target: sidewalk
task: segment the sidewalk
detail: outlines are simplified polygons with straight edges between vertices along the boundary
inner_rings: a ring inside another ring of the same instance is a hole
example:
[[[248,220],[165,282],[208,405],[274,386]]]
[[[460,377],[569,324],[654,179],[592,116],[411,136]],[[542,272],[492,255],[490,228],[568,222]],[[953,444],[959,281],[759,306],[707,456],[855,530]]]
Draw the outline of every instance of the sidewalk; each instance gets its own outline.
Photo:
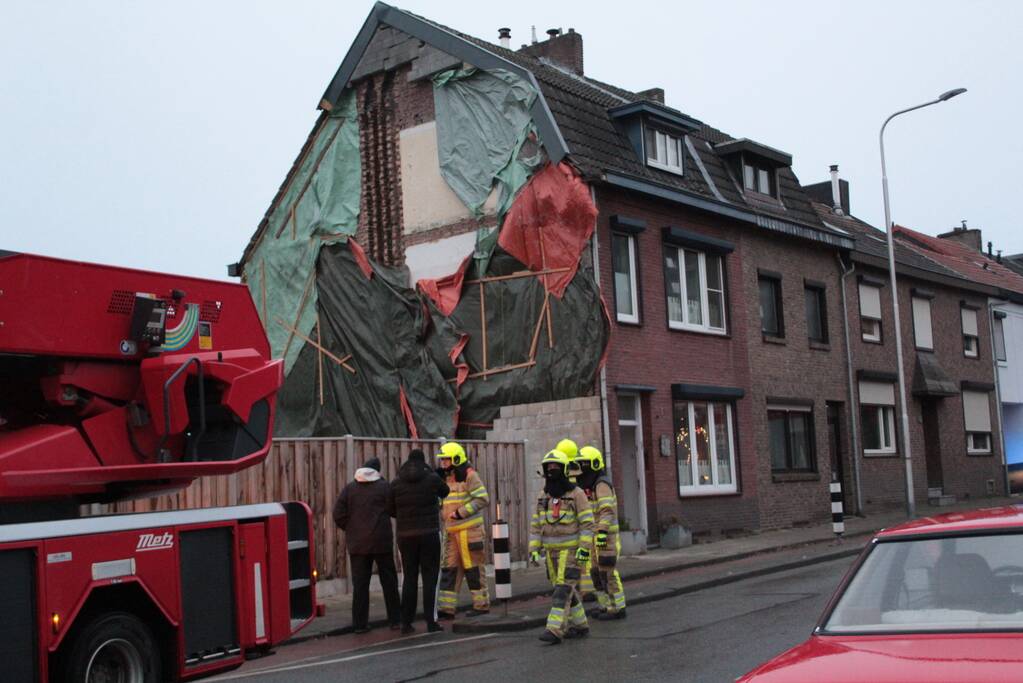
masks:
[[[903,512],[896,511],[863,517],[846,517],[846,530],[841,543],[837,543],[829,522],[818,526],[768,531],[743,537],[698,544],[678,550],[652,550],[644,555],[620,558],[618,565],[631,605],[702,589],[736,579],[735,573],[712,577],[698,569],[754,558],[740,570],[745,575],[769,573],[852,555],[859,551],[869,536],[879,529],[896,525],[906,520]],[[492,617],[469,620],[460,617],[455,623],[455,632],[506,630],[533,627],[537,598],[546,598],[551,590],[544,567],[530,567],[512,571],[513,598],[509,606],[509,618],[504,617],[504,608],[495,604]],[[351,595],[336,595],[320,600],[327,608],[326,615],[313,621],[290,642],[351,633]],[[918,517],[1023,502],[1013,498],[987,498],[962,502],[946,507],[918,506]],[[629,590],[629,582],[674,572],[693,575],[679,577],[671,586],[634,595]],[[372,626],[387,626],[382,596],[375,591],[371,594],[370,621]],[[460,610],[471,606],[467,590],[463,592]]]

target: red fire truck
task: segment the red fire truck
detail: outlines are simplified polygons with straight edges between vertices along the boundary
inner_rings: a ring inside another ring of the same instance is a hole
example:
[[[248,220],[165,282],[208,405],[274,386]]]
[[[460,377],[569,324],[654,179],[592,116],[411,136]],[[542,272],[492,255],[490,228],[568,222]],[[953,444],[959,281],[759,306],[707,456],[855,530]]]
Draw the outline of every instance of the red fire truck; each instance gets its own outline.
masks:
[[[310,509],[302,503],[273,503],[135,514],[81,515],[83,508],[182,489],[201,476],[229,474],[262,462],[270,447],[276,396],[283,377],[281,360],[271,360],[267,341],[247,288],[234,284],[0,251],[0,661],[2,681],[151,682],[192,679],[239,666],[246,656],[268,650],[312,620],[316,610]]]

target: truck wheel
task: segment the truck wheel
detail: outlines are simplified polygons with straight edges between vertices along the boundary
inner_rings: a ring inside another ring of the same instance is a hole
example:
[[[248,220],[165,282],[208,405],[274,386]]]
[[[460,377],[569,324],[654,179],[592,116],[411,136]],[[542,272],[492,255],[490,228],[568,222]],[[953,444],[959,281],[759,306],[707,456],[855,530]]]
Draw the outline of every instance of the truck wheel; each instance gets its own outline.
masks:
[[[85,626],[75,639],[64,669],[64,680],[68,683],[159,683],[161,679],[161,660],[152,631],[139,619],[130,613],[118,612],[101,615]]]

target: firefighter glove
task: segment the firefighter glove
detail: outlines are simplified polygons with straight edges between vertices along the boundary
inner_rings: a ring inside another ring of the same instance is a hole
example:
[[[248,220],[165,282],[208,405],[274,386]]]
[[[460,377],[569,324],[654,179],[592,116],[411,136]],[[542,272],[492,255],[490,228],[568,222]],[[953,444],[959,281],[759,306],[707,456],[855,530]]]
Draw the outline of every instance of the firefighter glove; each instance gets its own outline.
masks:
[[[530,553],[530,562],[535,565],[539,565],[541,561],[541,555],[539,551],[534,551]]]
[[[584,562],[588,561],[590,558],[590,550],[584,547],[579,547],[576,552],[575,557],[577,561]]]
[[[606,531],[601,530],[596,533],[595,538],[595,543],[598,548],[605,548],[607,545],[607,539],[608,535]]]

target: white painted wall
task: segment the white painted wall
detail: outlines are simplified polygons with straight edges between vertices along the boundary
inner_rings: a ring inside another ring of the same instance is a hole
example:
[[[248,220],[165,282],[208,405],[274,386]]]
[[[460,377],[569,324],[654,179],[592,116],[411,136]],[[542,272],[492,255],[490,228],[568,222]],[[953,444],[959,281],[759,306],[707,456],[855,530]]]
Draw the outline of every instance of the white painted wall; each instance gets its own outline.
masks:
[[[996,309],[1006,314],[1003,324],[1005,340],[1006,361],[998,363],[999,382],[1002,404],[1023,404],[1023,306],[1007,303],[997,303]],[[991,353],[986,343],[982,350],[982,357]]]
[[[402,194],[404,225],[404,234],[410,234],[447,225],[470,218],[470,212],[450,188],[440,173],[437,148],[436,123],[432,121],[399,132],[399,142],[401,162]],[[490,196],[484,208],[485,214],[492,214],[496,211],[497,195],[495,190]]]
[[[414,287],[417,281],[424,278],[437,278],[453,273],[461,263],[463,259],[473,253],[476,243],[476,233],[474,230],[467,233],[431,242],[406,247],[405,254],[406,264],[410,273],[410,283]]]

